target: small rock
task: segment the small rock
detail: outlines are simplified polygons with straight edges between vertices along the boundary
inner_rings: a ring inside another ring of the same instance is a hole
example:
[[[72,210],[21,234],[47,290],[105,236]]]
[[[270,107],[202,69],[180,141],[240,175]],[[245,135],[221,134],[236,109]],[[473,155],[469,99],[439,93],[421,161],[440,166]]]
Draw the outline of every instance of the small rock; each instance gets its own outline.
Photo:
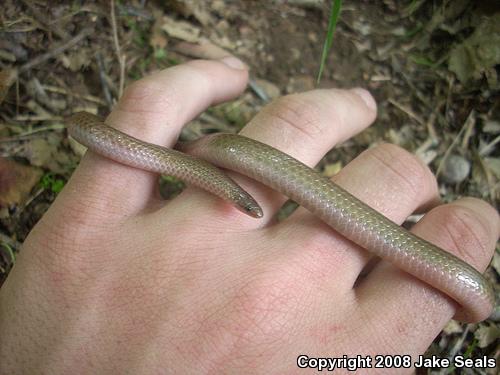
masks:
[[[269,99],[274,99],[280,96],[281,94],[279,87],[273,83],[269,81],[261,79],[255,79],[255,82],[258,87],[262,90],[263,90]]]
[[[470,172],[471,167],[470,162],[463,157],[459,155],[450,155],[445,162],[442,174],[444,180],[449,183],[459,183],[466,179]]]

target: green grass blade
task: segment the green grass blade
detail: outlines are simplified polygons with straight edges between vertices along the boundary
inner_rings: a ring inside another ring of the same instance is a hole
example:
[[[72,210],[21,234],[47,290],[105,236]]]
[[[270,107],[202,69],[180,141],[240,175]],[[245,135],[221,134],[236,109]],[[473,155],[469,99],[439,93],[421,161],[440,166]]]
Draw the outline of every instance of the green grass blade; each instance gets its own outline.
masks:
[[[6,249],[7,253],[8,253],[11,260],[11,264],[14,264],[16,259],[15,253],[9,245],[5,243],[1,243],[0,245],[5,249]]]
[[[332,0],[332,3],[328,28],[327,34],[325,40],[323,48],[319,70],[317,78],[317,84],[319,84],[324,68],[332,43],[333,39],[333,35],[335,31],[337,23],[341,10],[342,0]]]

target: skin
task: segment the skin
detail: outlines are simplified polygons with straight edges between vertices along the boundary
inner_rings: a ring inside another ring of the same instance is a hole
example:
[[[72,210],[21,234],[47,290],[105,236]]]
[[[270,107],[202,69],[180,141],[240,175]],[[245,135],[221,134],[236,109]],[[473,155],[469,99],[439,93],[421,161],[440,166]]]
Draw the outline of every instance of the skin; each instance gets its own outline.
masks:
[[[264,207],[264,219],[252,219],[200,189],[190,188],[168,204],[158,198],[155,175],[110,161],[88,152],[61,194],[27,238],[17,262],[0,292],[0,374],[63,373],[302,373],[295,365],[298,354],[333,357],[342,355],[409,354],[415,359],[425,350],[455,312],[456,304],[440,293],[382,261],[365,269],[371,258],[368,253],[339,236],[302,208],[280,224],[271,218],[286,198],[244,177],[232,175]],[[500,231],[500,220],[496,211],[483,201],[467,198],[439,206],[436,181],[429,169],[402,148],[383,143],[362,153],[334,177],[335,182],[398,223],[416,210],[432,208],[413,229],[416,234],[457,255],[482,271],[487,267]],[[249,73],[229,57],[223,61],[194,61],[154,74],[131,85],[106,122],[142,140],[172,147],[183,125],[211,104],[234,98],[244,90]],[[244,135],[269,144],[312,166],[331,148],[366,128],[376,117],[376,105],[369,93],[361,89],[337,90],[318,90],[282,98],[263,109],[242,131]]]

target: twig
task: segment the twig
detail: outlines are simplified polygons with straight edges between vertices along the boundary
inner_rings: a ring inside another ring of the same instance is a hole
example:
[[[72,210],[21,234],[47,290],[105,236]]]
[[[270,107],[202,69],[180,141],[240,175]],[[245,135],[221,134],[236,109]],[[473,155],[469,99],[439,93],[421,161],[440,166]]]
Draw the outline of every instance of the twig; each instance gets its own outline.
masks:
[[[249,81],[249,85],[250,87],[259,98],[266,103],[270,101],[270,99],[266,92],[260,87],[254,78],[250,77]]]
[[[474,154],[479,165],[481,169],[484,174],[488,186],[489,196],[491,200],[491,202],[495,202],[495,198],[496,192],[498,189],[499,183],[495,184],[495,179],[493,176],[489,166],[485,163],[485,161],[483,157],[485,155],[481,155],[481,151],[480,151],[476,154]],[[500,137],[497,137],[498,140]]]
[[[31,195],[27,201],[22,204],[18,205],[17,209],[13,215],[12,216],[13,220],[18,220],[21,215],[28,206],[44,192],[45,188],[41,187],[35,191],[34,194]]]
[[[389,99],[388,102],[395,106],[395,107],[399,109],[403,112],[407,114],[407,115],[415,120],[421,125],[425,126],[425,122],[417,115],[411,110],[408,108],[407,108],[395,100],[393,99]]]
[[[459,351],[461,348],[469,332],[469,325],[467,325],[464,330],[461,336],[457,339],[453,345],[453,346],[449,352],[447,357],[451,364],[452,362],[453,364],[453,359]],[[443,375],[451,373],[455,368],[453,367],[455,366],[448,368],[439,370],[438,373],[439,375]]]
[[[112,26],[113,38],[115,50],[118,60],[120,70],[119,85],[118,97],[119,99],[122,95],[124,87],[125,67],[125,55],[122,55],[119,42],[115,13],[115,5],[114,0],[111,0],[111,22]]]
[[[489,155],[491,152],[495,150],[497,144],[500,143],[500,136],[497,136],[493,141],[486,145],[482,147],[481,148],[479,151],[479,156],[483,157]]]
[[[18,154],[14,152],[14,156],[6,152],[10,149],[4,148],[6,147],[10,147],[7,145],[12,144],[21,143],[23,142],[32,140],[37,139],[43,139],[47,137],[46,135],[39,132],[40,133],[21,136],[19,136],[5,137],[0,139],[0,156],[2,157],[6,157],[15,156]],[[3,146],[6,145],[8,146]]]
[[[59,46],[43,54],[36,57],[20,67],[17,72],[21,73],[31,69],[36,66],[60,54],[66,50],[76,45],[83,39],[89,35],[93,32],[93,28],[89,27],[83,29],[80,33],[71,39]]]
[[[434,160],[437,155],[436,151],[432,149],[436,144],[436,139],[431,138],[433,137],[429,137],[416,149],[415,154],[427,165],[428,165]]]
[[[408,85],[413,91],[412,91],[417,99],[430,111],[435,115],[437,119],[439,124],[447,124],[446,118],[438,110],[439,106],[429,100],[428,96],[424,95],[414,84],[410,78],[404,73],[402,75]]]
[[[39,25],[36,25],[36,20],[33,19],[33,17],[22,16],[19,18],[11,21],[9,20],[3,20],[1,31],[5,33],[20,33],[29,32],[37,29]],[[19,23],[23,23],[24,22],[30,22],[31,24],[30,25],[22,26],[18,28],[14,28],[14,30],[12,27]]]
[[[440,174],[443,168],[445,162],[448,158],[451,152],[454,148],[458,142],[460,138],[466,129],[467,129],[474,126],[475,122],[475,112],[476,111],[472,110],[469,115],[461,129],[454,139],[453,141],[446,151],[437,169],[436,174],[436,179]]]
[[[22,133],[17,135],[18,137],[22,137],[32,135],[41,132],[49,131],[54,130],[64,130],[65,126],[61,124],[52,124],[54,125],[42,126],[38,127]],[[64,119],[61,117],[54,117],[53,120],[57,121],[61,121]]]
[[[96,55],[97,64],[99,69],[99,77],[101,82],[101,86],[103,90],[104,96],[105,98],[109,108],[111,109],[113,102],[112,97],[108,83],[107,77],[106,76],[104,64],[102,56],[100,52],[97,52]]]
[[[434,124],[436,120],[436,113],[434,112],[433,111],[430,115],[428,120],[426,124],[427,129],[429,136],[433,141],[436,145],[438,141],[438,137],[435,128]]]
[[[79,94],[75,92],[69,91],[66,89],[61,87],[50,85],[42,85],[42,88],[46,91],[64,95],[82,99],[89,102],[95,103],[101,105],[106,105],[106,102],[98,97],[91,95]]]
[[[36,135],[43,132],[64,130],[65,126],[61,123],[57,123],[52,125],[42,126],[35,128],[29,130],[18,134],[14,136],[0,138],[0,144],[4,143],[19,142],[27,140],[39,138],[44,135],[36,136]],[[21,116],[16,116],[15,120],[24,122],[31,121],[37,121],[35,122],[50,120],[62,122],[64,117],[56,116],[48,118],[40,118],[40,116],[35,117]]]
[[[14,120],[22,122],[30,122],[49,121],[58,121],[62,120],[62,116],[55,116],[49,113],[44,113],[46,114],[28,115],[19,115],[15,116]]]
[[[20,102],[21,104],[20,97],[20,86],[19,79],[16,79],[16,114],[19,114]]]

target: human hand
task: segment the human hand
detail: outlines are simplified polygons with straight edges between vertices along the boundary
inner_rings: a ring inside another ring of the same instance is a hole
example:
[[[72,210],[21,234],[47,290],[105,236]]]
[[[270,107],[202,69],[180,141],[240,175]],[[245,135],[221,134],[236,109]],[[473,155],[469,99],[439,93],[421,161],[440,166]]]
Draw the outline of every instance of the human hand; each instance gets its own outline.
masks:
[[[302,208],[280,224],[271,219],[286,198],[240,175],[234,178],[260,202],[266,217],[260,220],[250,218],[208,194],[191,187],[171,202],[160,201],[155,193],[157,176],[88,153],[59,197],[27,239],[16,264],[0,292],[0,373],[166,373],[262,373],[290,373],[303,371],[295,366],[298,355],[334,357],[383,354],[421,355],[453,314],[456,306],[442,294],[382,261],[359,280],[360,273],[371,258],[367,252],[341,237]],[[150,76],[132,84],[106,122],[148,142],[173,146],[183,125],[210,105],[235,97],[246,86],[247,72],[212,61],[194,61]],[[375,119],[375,105],[369,93],[359,90],[321,90],[285,97],[266,107],[241,133],[279,148],[309,165],[314,165],[331,147],[364,129]],[[429,170],[412,155],[393,145],[380,145],[361,154],[334,178],[336,182],[398,223],[418,208],[435,204],[437,196],[436,182]],[[415,233],[451,251],[483,271],[488,263],[500,228],[497,212],[480,200],[468,198],[434,208],[412,229]]]

